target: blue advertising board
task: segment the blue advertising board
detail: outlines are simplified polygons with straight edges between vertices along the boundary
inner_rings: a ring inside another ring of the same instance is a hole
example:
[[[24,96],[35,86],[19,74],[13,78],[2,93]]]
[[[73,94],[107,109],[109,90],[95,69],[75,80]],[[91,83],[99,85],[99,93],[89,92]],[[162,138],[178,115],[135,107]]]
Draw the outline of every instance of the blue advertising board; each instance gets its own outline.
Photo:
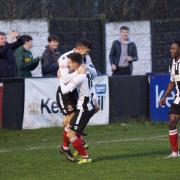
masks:
[[[169,97],[166,98],[166,102],[164,106],[159,106],[159,102],[163,95],[166,90],[169,83],[170,77],[169,75],[154,75],[150,76],[150,119],[153,121],[167,121],[168,119],[168,111],[171,104],[172,103],[175,96],[175,90],[173,90],[169,96]]]

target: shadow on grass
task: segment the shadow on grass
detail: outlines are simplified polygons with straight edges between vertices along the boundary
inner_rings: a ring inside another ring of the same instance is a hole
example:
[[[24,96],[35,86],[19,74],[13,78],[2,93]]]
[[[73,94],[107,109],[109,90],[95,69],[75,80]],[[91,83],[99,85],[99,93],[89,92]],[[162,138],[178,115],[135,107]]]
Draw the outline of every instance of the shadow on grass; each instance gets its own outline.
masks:
[[[125,159],[134,158],[142,158],[150,156],[155,156],[166,157],[164,156],[168,155],[167,151],[155,151],[153,152],[145,152],[130,154],[131,153],[125,154],[121,154],[105,155],[100,156],[102,157],[94,158],[93,161],[95,162],[100,161],[115,160]]]

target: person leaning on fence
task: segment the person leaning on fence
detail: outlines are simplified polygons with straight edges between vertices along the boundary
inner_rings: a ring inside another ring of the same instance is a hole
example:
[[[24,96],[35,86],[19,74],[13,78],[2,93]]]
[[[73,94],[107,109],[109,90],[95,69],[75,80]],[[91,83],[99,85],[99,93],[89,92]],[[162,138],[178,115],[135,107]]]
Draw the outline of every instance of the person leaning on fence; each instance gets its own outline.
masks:
[[[23,45],[16,50],[15,53],[17,68],[17,73],[18,77],[32,77],[31,71],[35,69],[38,66],[40,58],[38,57],[34,59],[33,58],[32,54],[30,50],[32,47],[32,37],[28,35],[24,35],[22,39],[23,39]]]
[[[131,75],[132,73],[132,64],[133,62],[138,60],[138,58],[136,45],[133,41],[132,42],[128,36],[129,31],[129,27],[125,26],[122,26],[120,29],[120,38],[119,40],[115,40],[112,45],[109,56],[109,58],[113,75]]]
[[[22,45],[22,38],[17,31],[13,31],[8,34],[8,35],[10,42],[7,42],[6,38],[6,34],[4,32],[0,32],[0,78],[15,77],[17,75],[16,68],[16,62],[15,58],[13,54],[13,51],[17,48]],[[13,41],[16,39],[16,40],[14,43]]]
[[[58,49],[59,42],[58,37],[54,35],[50,35],[48,38],[48,45],[47,45],[45,50],[42,55],[41,61],[42,71],[43,76],[49,76],[53,77],[57,76],[57,71],[59,67],[58,63],[58,59],[60,56],[61,55],[59,50]]]

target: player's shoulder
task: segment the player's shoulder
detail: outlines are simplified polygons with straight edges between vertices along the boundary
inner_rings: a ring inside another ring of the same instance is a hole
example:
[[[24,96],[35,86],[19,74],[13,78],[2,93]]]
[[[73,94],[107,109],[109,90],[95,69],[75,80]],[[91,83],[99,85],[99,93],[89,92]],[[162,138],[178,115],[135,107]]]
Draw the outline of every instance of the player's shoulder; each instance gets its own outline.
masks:
[[[91,58],[89,54],[88,53],[85,57],[85,64],[87,65],[91,65],[92,63],[92,62]]]
[[[89,54],[88,53],[85,57],[86,61],[91,61],[91,58]]]
[[[66,60],[67,59],[67,55],[73,52],[73,50],[66,52],[60,56],[59,60]]]
[[[71,53],[73,53],[73,50],[66,52],[61,56],[66,56]]]

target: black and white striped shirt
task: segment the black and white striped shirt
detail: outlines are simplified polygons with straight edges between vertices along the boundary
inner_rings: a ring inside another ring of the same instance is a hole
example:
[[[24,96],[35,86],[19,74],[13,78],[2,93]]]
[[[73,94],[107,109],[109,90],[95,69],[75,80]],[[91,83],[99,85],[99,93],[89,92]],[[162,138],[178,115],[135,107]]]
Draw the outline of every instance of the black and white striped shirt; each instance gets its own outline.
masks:
[[[78,96],[77,109],[80,110],[87,110],[89,111],[93,109],[92,92],[92,78],[90,73],[85,73],[87,74],[79,74],[74,78],[67,84],[64,83],[62,79],[60,79],[60,84],[61,90],[63,94],[68,94],[68,93],[73,91],[76,87],[78,92]]]
[[[171,74],[170,81],[175,83],[176,89],[176,96],[174,100],[174,104],[180,104],[180,59],[176,61],[175,60],[174,58],[173,61],[171,69]]]

